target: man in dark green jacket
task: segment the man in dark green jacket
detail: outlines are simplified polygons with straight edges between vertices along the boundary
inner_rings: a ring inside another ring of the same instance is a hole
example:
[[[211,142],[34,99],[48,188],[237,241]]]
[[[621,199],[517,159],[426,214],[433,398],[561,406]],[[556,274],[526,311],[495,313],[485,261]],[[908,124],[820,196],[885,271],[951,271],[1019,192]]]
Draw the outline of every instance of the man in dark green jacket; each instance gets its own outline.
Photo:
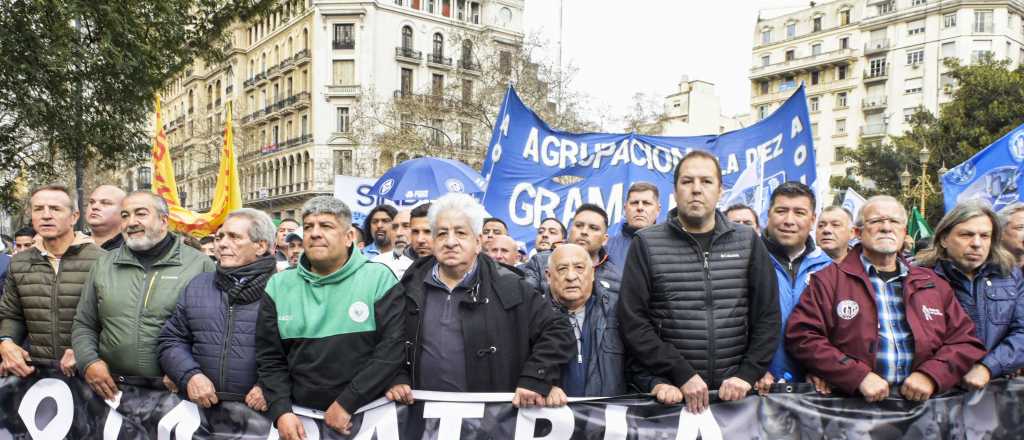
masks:
[[[76,354],[78,367],[93,390],[108,400],[116,396],[117,388],[111,373],[124,382],[144,386],[158,384],[162,375],[157,356],[157,338],[165,322],[173,311],[181,292],[195,275],[215,270],[215,264],[196,249],[183,245],[178,236],[168,232],[168,207],[162,198],[147,192],[135,192],[122,201],[122,232],[126,244],[98,259],[84,286],[72,329],[72,344]]]
[[[36,365],[46,364],[60,368],[65,375],[72,376],[75,370],[75,356],[71,348],[71,326],[83,285],[94,262],[105,252],[93,243],[90,237],[74,231],[73,227],[79,216],[76,204],[68,188],[58,185],[49,185],[34,190],[30,199],[30,208],[33,225],[39,234],[34,246],[14,256],[6,281],[5,293],[0,299],[0,356],[3,360],[0,370],[24,377],[32,373],[35,368],[28,365],[29,361]],[[21,348],[27,341],[29,350]]]
[[[341,201],[329,196],[311,198],[302,208],[303,252],[297,268],[275,274],[267,284],[256,328],[257,364],[258,375],[268,407],[268,415],[275,424],[283,440],[305,438],[301,421],[292,411],[293,404],[325,411],[324,424],[348,436],[351,427],[351,415],[362,406],[383,395],[404,359],[402,333],[404,316],[400,290],[391,288],[398,282],[391,270],[383,264],[370,262],[353,244],[354,235],[349,208]]]

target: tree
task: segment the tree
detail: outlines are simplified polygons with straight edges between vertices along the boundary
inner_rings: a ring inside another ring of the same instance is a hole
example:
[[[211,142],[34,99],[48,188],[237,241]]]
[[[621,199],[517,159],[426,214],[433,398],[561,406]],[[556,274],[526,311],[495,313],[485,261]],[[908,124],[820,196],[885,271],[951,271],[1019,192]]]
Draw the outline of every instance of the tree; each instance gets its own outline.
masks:
[[[833,177],[830,182],[833,188],[851,187],[866,196],[877,194],[902,195],[898,176],[906,169],[916,178],[920,173],[920,164],[917,158],[922,148],[927,147],[931,153],[929,172],[934,189],[941,189],[936,170],[942,166],[952,167],[961,163],[1024,122],[1024,68],[1009,69],[1010,60],[997,61],[987,56],[972,65],[962,65],[956,60],[946,61],[952,101],[941,105],[938,118],[927,110],[921,109],[911,117],[908,131],[899,136],[892,137],[889,142],[861,144],[857,149],[840,152],[839,159],[853,164],[852,172],[861,179],[859,183],[847,177]],[[942,193],[938,192],[930,197],[926,203],[928,222],[935,225],[943,215]]]
[[[653,95],[641,92],[636,92],[632,98],[632,105],[623,120],[626,130],[629,132],[648,135],[658,134],[663,130],[662,123],[665,116],[658,99]]]
[[[87,164],[112,169],[118,162],[137,160],[149,149],[149,121],[156,92],[174,75],[198,57],[215,62],[224,58],[228,28],[237,19],[245,20],[270,10],[275,0],[164,0],[156,2],[107,2],[91,0],[0,0],[0,28],[5,29],[0,40],[0,165],[0,208],[16,212],[16,187],[20,177],[31,184],[57,178],[65,163],[77,163],[79,188]]]

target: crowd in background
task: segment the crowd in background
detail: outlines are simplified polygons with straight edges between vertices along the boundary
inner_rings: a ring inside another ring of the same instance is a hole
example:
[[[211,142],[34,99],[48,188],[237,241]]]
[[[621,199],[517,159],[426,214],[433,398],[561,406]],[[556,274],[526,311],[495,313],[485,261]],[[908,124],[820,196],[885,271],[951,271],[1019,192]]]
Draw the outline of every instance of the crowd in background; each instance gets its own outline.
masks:
[[[4,280],[0,304],[0,373],[28,377],[39,367],[55,368],[69,376],[79,375],[99,397],[114,399],[122,385],[169,389],[205,408],[235,400],[266,413],[286,440],[305,436],[293,405],[323,410],[327,426],[348,434],[352,412],[380,396],[411,404],[414,390],[512,393],[516,407],[565,405],[568,398],[646,392],[665,404],[683,404],[691,412],[702,412],[714,400],[737,400],[780,383],[811,382],[820,394],[858,395],[873,403],[895,394],[917,402],[953,388],[982,389],[993,378],[1019,375],[1024,364],[1024,205],[1014,204],[997,213],[978,202],[965,202],[946,214],[928,244],[907,240],[907,213],[895,197],[872,196],[856,214],[834,205],[822,209],[808,186],[788,181],[775,188],[764,216],[741,204],[717,210],[722,191],[721,167],[713,155],[695,150],[682,158],[673,172],[675,206],[662,220],[659,187],[642,181],[628,187],[620,233],[609,235],[610,217],[600,205],[582,204],[567,225],[552,217],[539,222],[532,251],[510,236],[508,225],[487,213],[470,195],[450,194],[408,210],[379,205],[357,226],[344,202],[325,195],[308,200],[297,218],[275,222],[263,211],[245,208],[233,211],[214,235],[197,239],[170,231],[166,201],[154,194],[101,186],[90,194],[86,212],[78,212],[74,194],[60,184],[35,188],[30,201],[31,226],[14,233],[11,256],[0,256]],[[73,229],[82,214],[91,235]]]

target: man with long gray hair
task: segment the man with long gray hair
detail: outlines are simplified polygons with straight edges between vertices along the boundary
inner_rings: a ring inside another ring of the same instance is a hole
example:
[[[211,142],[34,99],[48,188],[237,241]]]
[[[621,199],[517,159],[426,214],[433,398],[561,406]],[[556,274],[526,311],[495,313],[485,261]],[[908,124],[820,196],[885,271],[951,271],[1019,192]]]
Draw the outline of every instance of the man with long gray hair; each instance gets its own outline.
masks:
[[[1001,240],[1004,246],[1015,258],[1015,265],[1019,268],[1024,268],[1024,203],[1019,202],[1015,202],[1005,206],[999,211],[1000,227],[1002,230]]]
[[[122,230],[124,245],[99,258],[85,283],[72,328],[72,343],[78,366],[91,388],[104,399],[113,399],[118,390],[113,378],[117,376],[126,384],[152,387],[160,385],[161,370],[157,353],[157,338],[165,322],[173,312],[181,292],[197,274],[214,271],[216,265],[207,257],[194,248],[184,245],[179,237],[168,230],[168,206],[162,197],[149,192],[135,192],[124,198],[121,205]]]
[[[159,359],[164,372],[177,389],[182,390],[188,399],[205,408],[216,405],[223,396],[232,396],[258,411],[266,411],[266,406],[261,389],[256,383],[255,326],[265,286],[276,270],[276,259],[272,252],[276,233],[270,217],[262,211],[249,208],[241,208],[230,213],[216,235],[220,256],[216,272],[201,274],[192,279],[181,296],[172,315],[164,326],[159,338]]]
[[[292,411],[293,404],[323,411],[326,426],[347,435],[351,434],[351,416],[357,409],[382,395],[391,382],[403,359],[402,326],[404,322],[404,311],[400,291],[389,291],[397,281],[391,270],[383,264],[370,262],[355,246],[351,211],[345,203],[331,196],[318,196],[307,201],[302,208],[301,220],[304,251],[296,268],[280,272],[272,277],[265,288],[256,329],[258,377],[267,403],[269,417],[285,440],[306,438],[302,422]]]
[[[1024,307],[1024,279],[1013,255],[1003,247],[999,217],[984,202],[972,201],[959,204],[945,215],[936,228],[931,247],[917,255],[917,264],[931,268],[952,286],[957,299],[975,323],[978,338],[982,340],[988,352],[964,377],[962,382],[970,390],[981,389],[993,378],[1013,373],[1024,367]]]

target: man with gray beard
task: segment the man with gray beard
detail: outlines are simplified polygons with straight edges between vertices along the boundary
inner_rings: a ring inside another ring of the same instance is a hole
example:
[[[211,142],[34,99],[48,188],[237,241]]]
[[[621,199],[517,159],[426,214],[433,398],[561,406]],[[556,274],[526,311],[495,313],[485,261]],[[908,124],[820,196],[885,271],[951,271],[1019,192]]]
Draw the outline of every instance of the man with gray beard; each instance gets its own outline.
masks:
[[[150,387],[160,386],[161,371],[157,355],[158,336],[165,322],[173,312],[181,292],[197,274],[215,271],[215,264],[197,250],[183,244],[178,235],[168,232],[168,206],[162,198],[149,192],[135,192],[126,197],[121,203],[123,246],[99,258],[85,283],[72,328],[72,344],[78,366],[89,386],[104,399],[112,399],[119,389],[112,376],[126,384]]]

